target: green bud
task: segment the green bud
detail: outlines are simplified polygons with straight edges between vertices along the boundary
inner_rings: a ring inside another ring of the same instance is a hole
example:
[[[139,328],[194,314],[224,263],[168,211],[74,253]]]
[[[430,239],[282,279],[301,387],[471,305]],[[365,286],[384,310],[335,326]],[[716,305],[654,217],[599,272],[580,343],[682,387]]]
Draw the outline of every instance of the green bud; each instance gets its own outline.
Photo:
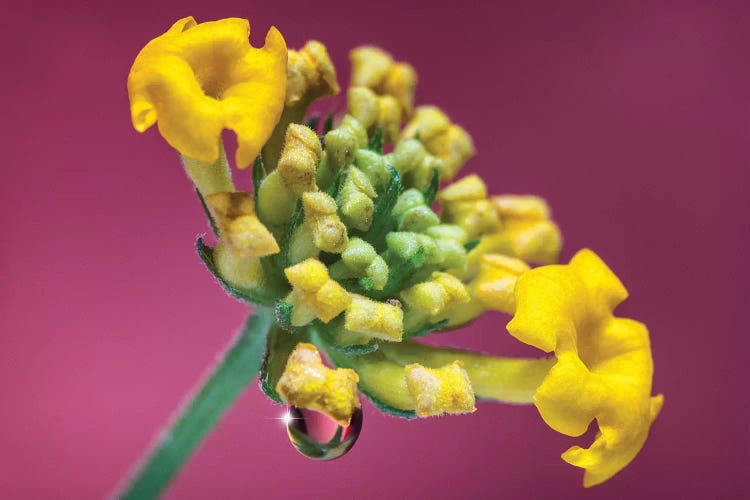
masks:
[[[388,171],[386,161],[384,157],[372,151],[365,149],[360,149],[355,152],[354,159],[356,165],[368,178],[378,191],[382,191],[391,179],[391,175]]]
[[[297,196],[287,187],[286,183],[278,170],[274,170],[264,178],[258,190],[257,197],[257,212],[260,220],[266,224],[277,226],[288,224],[296,206]]]
[[[420,166],[426,157],[427,153],[421,142],[415,139],[407,139],[400,142],[395,148],[389,158],[393,166],[398,170],[400,174],[404,174]]]
[[[408,259],[417,253],[421,246],[416,233],[408,232],[391,232],[386,235],[386,244],[389,251],[403,259]]]
[[[426,229],[425,233],[437,240],[452,240],[462,245],[467,242],[467,235],[464,229],[457,225],[449,224],[440,224]]]
[[[374,203],[372,200],[376,195],[375,190],[366,175],[355,167],[351,167],[347,173],[347,177],[342,187],[339,197],[339,204],[342,217],[347,226],[355,228],[362,231],[366,231],[372,223],[374,208]]]

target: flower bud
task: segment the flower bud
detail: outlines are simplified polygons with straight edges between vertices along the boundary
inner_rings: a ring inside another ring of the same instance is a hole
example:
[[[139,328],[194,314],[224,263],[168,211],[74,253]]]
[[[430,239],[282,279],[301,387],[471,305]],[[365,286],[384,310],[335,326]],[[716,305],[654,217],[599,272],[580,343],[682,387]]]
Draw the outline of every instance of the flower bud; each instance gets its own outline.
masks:
[[[499,220],[496,212],[491,202],[486,199],[487,193],[485,183],[477,176],[472,174],[444,188],[438,195],[442,211],[441,215],[444,221],[461,226],[466,232],[468,237],[472,239],[494,231],[499,227]]]
[[[372,287],[376,290],[382,290],[387,283],[389,270],[388,266],[383,258],[377,254],[373,246],[364,240],[357,238],[351,238],[341,255],[341,261],[334,264],[330,269],[331,275],[337,279],[356,278],[368,277],[373,281]]]
[[[395,63],[388,53],[376,47],[370,46],[357,47],[349,53],[352,66],[352,85],[368,87],[380,95],[389,95],[395,97],[407,115],[411,114],[414,100],[414,92],[417,81],[417,76],[413,67],[405,63]]]
[[[377,96],[373,91],[366,87],[350,87],[348,93],[348,112],[366,127],[370,135],[378,128],[382,128],[385,143],[393,143],[397,139],[401,122],[401,109],[395,98],[390,96]]]
[[[323,323],[327,323],[347,308],[351,300],[349,293],[335,281],[329,278],[327,269],[324,264],[314,258],[310,258],[298,264],[289,267],[284,270],[287,279],[292,286],[294,295],[291,299],[292,302],[297,300],[307,308],[313,311],[315,316],[320,319]],[[295,327],[305,323],[292,320]]]
[[[277,169],[291,191],[298,196],[305,192],[318,190],[315,181],[315,175],[317,167],[322,155],[322,148],[317,134],[306,126],[297,124],[290,124],[287,130],[285,142]]]
[[[405,373],[407,388],[414,402],[417,415],[423,417],[440,415],[445,413],[454,414],[470,413],[475,411],[475,397],[468,374],[463,367],[463,363],[458,360],[441,368],[427,368],[417,363],[405,366]]]
[[[400,306],[375,301],[361,295],[351,294],[351,303],[345,312],[345,328],[350,331],[367,334],[375,338],[388,341],[401,341],[403,334],[403,313]]]
[[[354,156],[358,149],[367,147],[367,132],[364,126],[360,122],[350,115],[345,115],[340,125],[327,133],[325,137],[326,152],[330,163],[336,170],[344,168],[350,165],[354,160]]]
[[[290,50],[288,54],[286,105],[293,106],[303,102],[307,106],[316,99],[326,96],[338,94],[340,90],[337,80],[336,71],[324,45],[316,40],[307,42],[300,51]]]
[[[350,167],[340,193],[339,198],[339,203],[341,207],[341,211],[344,221],[348,226],[362,231],[366,231],[371,226],[374,208],[373,200],[377,195],[374,188],[366,175],[361,171],[355,167]]]
[[[497,310],[511,314],[515,313],[515,300],[514,291],[516,282],[519,276],[531,268],[520,259],[496,254],[488,254],[482,256],[477,277],[475,279],[475,296],[486,308]]]
[[[449,274],[441,272],[434,272],[429,280],[413,286],[401,292],[400,296],[409,307],[435,318],[439,317],[448,311],[450,307],[470,302],[470,296],[463,284],[455,277]]]
[[[378,191],[382,191],[391,179],[391,176],[388,170],[385,157],[369,150],[363,149],[355,151],[355,163],[360,170],[367,176],[373,185]]]
[[[254,210],[254,202],[252,196],[245,192],[231,192],[227,193],[215,193],[206,197],[205,201],[219,229],[221,241],[233,251],[238,258],[259,257],[275,254],[279,252],[278,244],[272,235],[256,216]]]
[[[327,194],[322,192],[308,192],[303,194],[302,200],[305,217],[305,222],[310,227],[315,245],[323,251],[334,253],[340,253],[345,247],[348,241],[347,227],[341,222],[337,213],[337,206],[335,200]]]
[[[319,411],[329,416],[342,426],[348,426],[354,411],[360,407],[360,403],[356,394],[356,389],[359,378],[354,370],[343,368],[331,369],[323,365],[320,354],[314,345],[307,343],[298,343],[289,356],[285,369],[278,382],[275,389],[284,400],[288,404],[296,407]]]

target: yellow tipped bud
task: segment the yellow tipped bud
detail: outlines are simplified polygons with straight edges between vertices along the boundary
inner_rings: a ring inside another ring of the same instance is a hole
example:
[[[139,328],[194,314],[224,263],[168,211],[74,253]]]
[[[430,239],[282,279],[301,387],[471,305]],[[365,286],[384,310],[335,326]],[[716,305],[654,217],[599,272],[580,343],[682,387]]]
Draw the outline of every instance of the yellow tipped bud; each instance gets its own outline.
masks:
[[[303,194],[302,199],[305,216],[305,222],[311,228],[314,244],[323,251],[334,253],[340,253],[345,248],[348,241],[347,227],[341,222],[337,213],[337,206],[335,200],[327,194],[322,192],[309,192]]]
[[[409,307],[434,317],[441,316],[455,305],[469,303],[470,295],[461,281],[452,275],[441,272],[434,272],[430,280],[413,286],[401,292],[400,296]]]
[[[466,161],[475,154],[475,149],[470,136],[463,128],[452,123],[444,113],[435,106],[423,106],[418,108],[412,120],[407,124],[402,132],[402,137],[406,138],[418,136],[428,152],[444,161],[444,170],[440,172],[443,179],[448,180],[453,178]]]
[[[373,200],[377,195],[373,186],[368,177],[361,171],[355,167],[351,167],[348,172],[339,197],[341,208],[341,212],[345,222],[348,226],[365,232],[371,226],[374,209],[374,204]]]
[[[531,195],[500,195],[491,197],[491,200],[496,212],[502,220],[511,219],[540,220],[546,220],[550,218],[550,209],[546,201],[542,198]]]
[[[351,164],[358,149],[367,147],[367,132],[364,126],[360,122],[350,115],[346,115],[340,125],[327,133],[325,137],[326,151],[329,160],[333,167],[337,169],[345,168]]]
[[[214,249],[213,260],[219,275],[232,286],[243,289],[252,289],[261,287],[264,283],[265,277],[260,258],[256,257],[238,256],[232,247],[224,240],[220,240]]]
[[[401,122],[401,108],[395,98],[391,96],[379,96],[367,87],[350,87],[348,93],[348,112],[372,133],[379,127],[383,129],[383,135],[385,143],[393,143],[397,139]]]
[[[435,416],[445,414],[456,414],[471,413],[475,411],[475,396],[467,373],[461,361],[457,360],[441,368],[427,368],[419,364],[410,364],[405,366],[405,377],[408,391],[414,401],[417,415],[421,417]]]
[[[290,190],[298,196],[305,192],[318,190],[315,181],[315,174],[322,155],[322,148],[317,134],[307,126],[296,124],[290,124],[287,130],[285,142],[278,165],[278,171],[283,178]]]
[[[411,65],[404,63],[395,63],[390,55],[381,49],[371,46],[364,46],[353,49],[350,53],[350,58],[352,66],[352,85],[369,87],[380,95],[390,95],[396,98],[406,114],[411,114],[414,100],[414,93],[417,81],[416,71]]]
[[[475,238],[494,231],[498,229],[500,222],[497,214],[491,202],[486,199],[487,193],[486,184],[477,176],[472,174],[448,186],[439,193],[438,198],[441,204],[443,220],[460,226],[465,230],[469,238]]]
[[[284,271],[288,281],[292,285],[295,296],[292,301],[298,300],[306,307],[315,312],[315,317],[319,318],[322,322],[327,323],[347,308],[352,300],[349,293],[335,281],[329,278],[327,269],[324,264],[314,258],[310,258],[298,264],[288,267]]]
[[[337,80],[336,71],[325,47],[322,43],[313,40],[308,42],[300,51],[290,50],[288,54],[286,102],[287,107],[302,103],[306,106],[317,98],[338,94],[340,90]]]
[[[479,272],[475,280],[475,296],[486,308],[497,310],[511,314],[515,313],[515,300],[514,291],[516,282],[519,276],[531,268],[523,261],[516,258],[495,254],[488,254],[481,257]]]
[[[342,426],[348,425],[353,412],[361,406],[356,394],[356,390],[359,377],[353,370],[343,368],[331,369],[325,366],[322,362],[320,354],[314,345],[307,343],[298,343],[289,356],[285,369],[276,386],[276,390],[286,403],[296,407],[319,411],[329,416]]]
[[[401,341],[403,334],[403,312],[400,306],[375,301],[361,295],[351,294],[351,303],[345,313],[345,329],[360,333],[364,333],[376,338],[388,341]]]
[[[238,258],[257,257],[271,255],[279,252],[279,247],[273,236],[255,215],[253,198],[249,193],[241,192],[230,192],[228,193],[214,193],[205,198],[206,203],[220,231],[220,238],[235,254]]]

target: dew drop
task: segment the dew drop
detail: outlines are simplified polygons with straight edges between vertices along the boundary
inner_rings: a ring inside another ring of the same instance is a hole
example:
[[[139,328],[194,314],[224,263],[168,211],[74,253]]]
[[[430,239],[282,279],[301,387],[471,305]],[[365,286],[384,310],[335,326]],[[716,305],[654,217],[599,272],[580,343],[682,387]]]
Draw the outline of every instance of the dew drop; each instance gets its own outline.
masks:
[[[299,452],[309,458],[320,460],[333,460],[346,454],[353,446],[357,440],[361,431],[363,418],[363,413],[361,409],[356,409],[352,416],[348,426],[341,426],[331,418],[320,412],[288,406],[287,429],[290,441]]]

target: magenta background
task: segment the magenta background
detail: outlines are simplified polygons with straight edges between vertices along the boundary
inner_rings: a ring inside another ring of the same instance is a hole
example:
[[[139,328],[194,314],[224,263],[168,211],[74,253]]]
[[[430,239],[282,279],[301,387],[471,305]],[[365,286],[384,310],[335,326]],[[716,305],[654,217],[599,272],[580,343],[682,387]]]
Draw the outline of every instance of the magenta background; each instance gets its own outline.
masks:
[[[475,415],[408,422],[383,416],[367,406],[362,438],[347,458],[331,463],[310,462],[293,451],[277,418],[283,409],[268,402],[255,386],[247,392],[175,482],[168,498],[543,497],[737,498],[748,493],[748,270],[744,256],[748,239],[750,9],[746,2],[571,3],[387,2],[272,2],[219,0],[152,5],[147,2],[98,2],[52,7],[53,2],[3,2],[1,110],[0,253],[0,498],[97,498],[109,493],[245,316],[246,307],[226,297],[206,272],[192,249],[195,237],[208,227],[174,153],[153,130],[141,136],[130,127],[125,82],[130,63],[142,45],[185,14],[202,21],[234,15],[251,19],[255,44],[273,22],[294,48],[315,37],[327,43],[344,84],[348,78],[347,49],[364,42],[378,43],[416,66],[419,74],[418,102],[438,104],[473,134],[479,153],[465,171],[482,173],[494,192],[538,193],[549,200],[565,236],[564,259],[586,245],[596,250],[622,278],[633,296],[620,310],[649,324],[656,368],[655,391],[665,393],[666,404],[642,453],[631,466],[603,486],[583,491],[580,472],[558,457],[571,444],[591,442],[558,435],[542,422],[534,408],[482,404]],[[443,338],[447,342],[514,354],[532,353],[503,333],[504,318],[495,317]]]

